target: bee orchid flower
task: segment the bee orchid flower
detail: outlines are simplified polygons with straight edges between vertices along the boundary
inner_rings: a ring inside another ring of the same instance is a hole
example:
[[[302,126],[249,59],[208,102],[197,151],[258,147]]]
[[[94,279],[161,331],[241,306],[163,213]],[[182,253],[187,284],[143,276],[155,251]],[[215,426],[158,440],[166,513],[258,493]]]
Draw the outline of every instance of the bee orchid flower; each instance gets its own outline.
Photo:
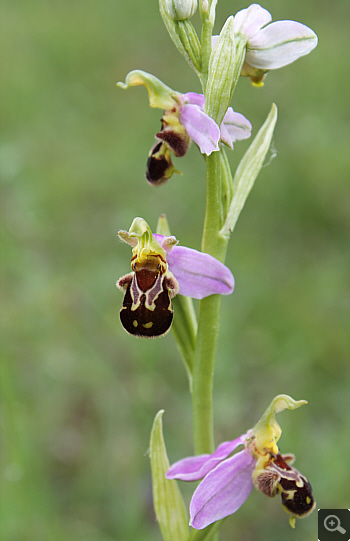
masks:
[[[156,337],[164,335],[170,329],[173,317],[173,311],[171,299],[177,294],[199,299],[214,294],[226,295],[232,293],[234,286],[234,279],[230,270],[222,263],[208,254],[182,246],[177,246],[178,242],[174,236],[153,235],[149,225],[141,218],[135,218],[129,231],[118,231],[120,239],[132,246],[131,272],[118,280],[117,285],[125,294],[120,316],[123,327],[130,334],[140,337]]]
[[[144,85],[148,90],[150,106],[163,109],[163,116],[161,120],[161,129],[156,135],[157,140],[150,152],[148,160],[146,178],[151,184],[156,185],[162,184],[176,171],[171,161],[170,150],[177,157],[183,157],[186,153],[192,140],[197,144],[201,153],[208,155],[219,150],[219,144],[220,140],[233,150],[233,143],[237,140],[242,140],[250,137],[252,127],[249,121],[241,114],[235,112],[229,107],[220,126],[204,112],[205,104],[204,95],[192,92],[182,94],[171,89],[154,76],[140,70],[134,70],[127,75],[124,83],[117,83],[121,87],[126,89],[132,86]]]
[[[194,492],[190,505],[191,525],[196,529],[201,529],[236,512],[244,503],[255,485],[256,489],[271,498],[280,493],[283,507],[290,515],[290,524],[294,528],[296,518],[301,518],[309,515],[315,506],[311,485],[306,478],[291,465],[294,455],[281,455],[277,444],[282,431],[275,418],[276,414],[286,409],[294,410],[307,402],[305,401],[296,401],[287,395],[278,395],[273,400],[255,427],[232,441],[221,443],[214,453],[185,458],[173,464],[166,474],[166,479],[177,479],[187,481],[195,481],[203,479]],[[233,454],[240,445],[244,445],[242,450]]]

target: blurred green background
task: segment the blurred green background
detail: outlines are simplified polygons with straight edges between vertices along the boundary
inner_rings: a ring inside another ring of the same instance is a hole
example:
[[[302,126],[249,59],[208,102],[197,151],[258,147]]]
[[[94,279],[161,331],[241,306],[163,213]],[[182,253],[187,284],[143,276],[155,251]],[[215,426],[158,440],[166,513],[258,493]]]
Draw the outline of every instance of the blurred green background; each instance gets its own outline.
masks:
[[[157,1],[115,0],[3,0],[1,7],[2,99],[2,258],[2,414],[3,445],[1,475],[2,497],[1,538],[5,541],[160,541],[160,536],[153,512],[148,451],[150,429],[156,412],[164,407],[164,429],[170,462],[193,453],[190,398],[185,372],[172,334],[157,340],[135,340],[122,330],[118,315],[123,295],[114,287],[116,279],[130,270],[130,248],[117,240],[117,229],[128,229],[134,216],[143,216],[154,229],[160,213],[166,212],[172,231],[182,244],[199,249],[204,215],[205,168],[195,145],[175,165],[183,172],[158,189],[150,187],[144,179],[147,155],[160,124],[161,111],[149,108],[145,88],[135,88],[125,92],[114,86],[132,69],[139,68],[156,74],[177,91],[200,91],[199,83],[170,40],[159,16]],[[348,481],[349,241],[349,124],[349,2],[265,0],[274,20],[293,19],[311,26],[319,36],[318,49],[287,68],[270,73],[263,89],[253,88],[247,79],[240,80],[232,106],[251,120],[254,136],[275,101],[280,109],[274,141],[277,158],[263,168],[231,239],[227,261],[237,280],[234,295],[224,298],[214,394],[216,442],[232,439],[254,425],[275,394],[287,393],[310,404],[295,412],[282,413],[281,451],[296,453],[296,466],[312,481],[318,508],[349,508]],[[245,541],[316,540],[317,513],[291,529],[277,498],[270,500],[254,491],[244,506],[225,522],[221,539]],[[218,0],[217,32],[228,15],[248,5],[228,0]],[[229,155],[234,169],[250,142],[243,141]],[[195,485],[181,483],[187,502]]]

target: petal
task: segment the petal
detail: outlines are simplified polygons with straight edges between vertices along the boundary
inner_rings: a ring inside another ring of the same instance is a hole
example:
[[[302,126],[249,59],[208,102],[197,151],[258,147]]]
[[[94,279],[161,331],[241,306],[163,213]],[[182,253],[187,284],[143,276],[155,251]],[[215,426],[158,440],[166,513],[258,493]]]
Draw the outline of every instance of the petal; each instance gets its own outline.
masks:
[[[232,151],[233,149],[233,143],[231,139],[230,135],[223,121],[220,126],[220,137],[221,141],[231,148]]]
[[[234,20],[234,30],[235,34],[240,34],[246,37],[247,41],[258,32],[261,28],[267,24],[272,20],[272,16],[268,11],[257,4],[253,4],[247,8],[240,11],[235,15]]]
[[[184,104],[189,103],[187,104],[192,104],[197,105],[203,109],[204,109],[205,103],[205,98],[203,94],[193,93],[195,92],[191,92],[184,94],[182,97],[184,101]]]
[[[166,236],[158,234],[153,234],[153,235],[159,243],[164,250],[168,253],[173,250],[174,246],[178,245],[178,240],[173,236]]]
[[[316,47],[318,40],[317,35],[308,27],[300,23],[293,21],[279,21],[271,24],[257,33],[253,38],[249,39],[247,47],[246,62],[252,66],[257,68],[268,69],[277,69],[293,62],[300,57],[309,53]]]
[[[245,449],[232,457],[222,462],[204,478],[195,491],[190,504],[191,523],[194,528],[201,529],[216,521],[226,517],[234,513],[247,499],[253,487],[252,474],[255,464],[255,460]]]
[[[136,247],[138,243],[138,240],[136,236],[131,237],[128,231],[123,230],[119,230],[118,233],[119,239],[133,247]]]
[[[132,86],[137,86],[141,85],[145,86],[148,92],[150,105],[152,107],[158,107],[164,109],[170,109],[176,105],[175,98],[179,97],[178,93],[175,92],[156,77],[148,73],[141,70],[133,70],[126,75],[125,83],[119,81],[116,85],[124,89],[127,89]]]
[[[220,129],[213,119],[210,118],[198,105],[190,104],[185,104],[180,111],[180,122],[182,123],[191,139],[199,146],[201,152],[209,156],[214,151],[219,150],[218,144],[220,137]]]
[[[221,140],[233,148],[232,143],[237,140],[241,140],[249,138],[251,134],[252,124],[241,114],[233,111],[232,107],[229,107],[221,125]],[[229,138],[229,142],[227,142],[227,135]]]
[[[211,455],[207,454],[190,457],[178,461],[172,465],[166,474],[166,478],[171,479],[179,479],[185,481],[195,481],[203,478],[223,460],[227,458],[238,446],[244,442],[246,435],[243,435],[232,441],[225,442],[219,445],[215,452]]]
[[[167,262],[170,270],[174,275],[178,282],[180,287],[179,294],[197,299],[201,299],[212,294],[221,294],[226,295],[232,293],[234,286],[234,279],[230,270],[222,263],[208,254],[182,246],[175,246],[171,252],[167,254]]]
[[[206,454],[202,454],[204,455],[199,455],[185,458],[178,461],[173,464],[166,473],[165,477],[168,479],[177,479],[185,481],[195,481],[201,479],[206,475],[200,476],[203,466],[207,463],[211,456],[212,455]]]
[[[282,430],[276,419],[276,414],[281,412],[286,409],[293,410],[297,409],[303,405],[307,404],[307,401],[303,400],[296,401],[288,395],[282,394],[276,396],[272,401],[258,422],[249,433],[249,438],[254,440],[254,446],[257,451],[263,455],[266,450],[270,453],[275,454],[279,453],[277,443],[282,433]]]

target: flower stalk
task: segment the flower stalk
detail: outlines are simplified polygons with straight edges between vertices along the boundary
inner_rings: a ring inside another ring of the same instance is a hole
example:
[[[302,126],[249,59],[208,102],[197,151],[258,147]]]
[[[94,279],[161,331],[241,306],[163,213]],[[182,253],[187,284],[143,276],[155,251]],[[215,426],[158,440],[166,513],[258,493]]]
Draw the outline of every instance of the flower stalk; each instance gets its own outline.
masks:
[[[193,411],[193,430],[194,446],[196,454],[212,452],[214,445],[213,410],[213,386],[215,363],[220,321],[221,295],[214,295],[200,301],[199,307],[197,339],[193,375],[192,405]],[[220,151],[213,153],[206,158],[207,168],[207,187],[206,210],[202,242],[202,250],[207,250],[212,255],[223,262],[225,258],[228,241],[218,235],[221,221],[221,166]]]

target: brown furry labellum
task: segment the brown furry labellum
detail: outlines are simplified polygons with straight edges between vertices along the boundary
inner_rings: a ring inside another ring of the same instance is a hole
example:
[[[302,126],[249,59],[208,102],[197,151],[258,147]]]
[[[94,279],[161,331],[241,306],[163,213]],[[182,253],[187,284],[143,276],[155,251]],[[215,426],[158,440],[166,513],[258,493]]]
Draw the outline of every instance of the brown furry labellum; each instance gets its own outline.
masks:
[[[119,279],[117,284],[120,289],[125,290],[125,294],[120,313],[120,319],[125,330],[130,334],[138,337],[149,338],[162,336],[168,332],[171,326],[173,318],[173,308],[171,303],[171,299],[178,291],[178,283],[171,273],[167,272],[163,273],[158,269],[151,270],[144,268],[143,269],[133,272]]]
[[[166,182],[172,175],[175,170],[171,158],[171,154],[170,150],[165,142],[158,140],[152,148],[149,154],[147,162],[146,171],[146,178],[149,183],[153,185],[160,185]]]
[[[312,492],[312,488],[310,482],[300,472],[289,464],[294,460],[293,455],[282,455],[278,454],[271,457],[271,461],[264,469],[260,470],[253,475],[254,484],[257,489],[264,494],[270,497],[274,497],[279,492],[282,500],[282,505],[286,511],[295,517],[300,518],[304,517],[310,514],[315,506],[315,501]]]

